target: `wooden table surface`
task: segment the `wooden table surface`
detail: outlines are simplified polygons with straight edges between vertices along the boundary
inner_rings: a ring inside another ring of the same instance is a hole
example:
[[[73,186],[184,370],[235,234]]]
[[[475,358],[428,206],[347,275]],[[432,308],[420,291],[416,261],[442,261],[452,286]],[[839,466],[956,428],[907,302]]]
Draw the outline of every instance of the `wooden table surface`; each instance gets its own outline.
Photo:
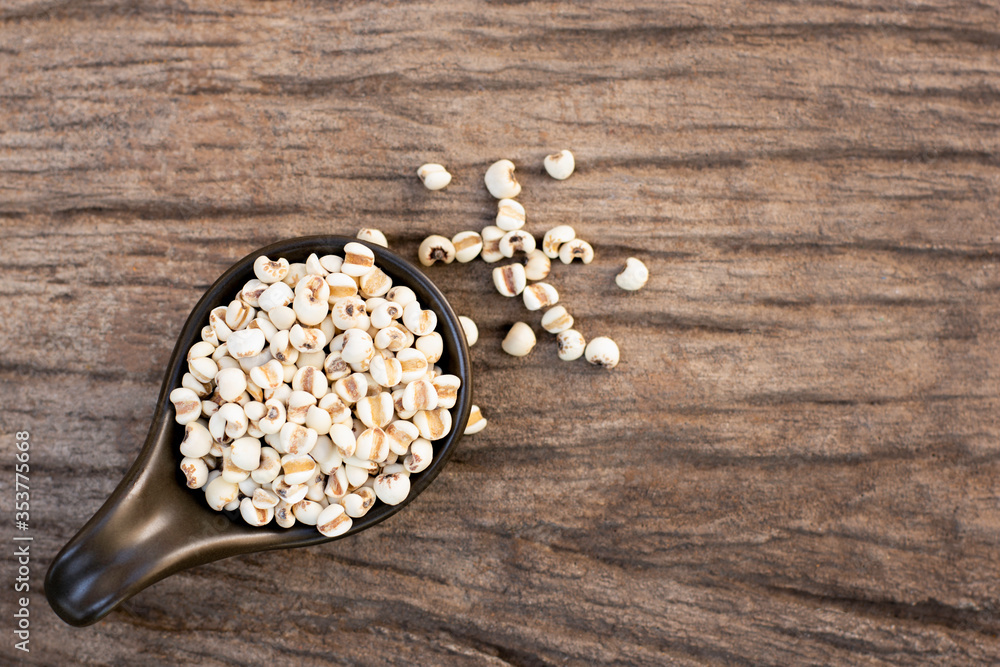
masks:
[[[1000,661],[1000,497],[1000,372],[1000,116],[1000,7],[994,2],[494,2],[6,1],[0,9],[0,306],[4,567],[0,660],[47,664],[345,665],[982,664]],[[473,349],[476,400],[490,421],[485,432],[465,438],[439,479],[407,509],[365,534],[316,547],[233,558],[177,574],[142,592],[94,627],[69,628],[45,604],[41,583],[49,561],[110,494],[144,441],[174,337],[199,296],[231,262],[262,245],[291,236],[382,228],[395,251],[412,258],[422,237],[490,225],[497,205],[482,185],[485,167],[503,157],[517,163],[531,233],[567,222],[596,247],[592,265],[555,265],[550,279],[587,338],[605,333],[619,342],[623,362],[612,371],[560,360],[536,313],[495,293],[484,262],[427,268],[458,311],[477,320],[482,338]],[[31,437],[31,653],[13,649],[13,434],[21,429]],[[504,355],[499,340],[518,319],[534,325],[540,343],[526,359]],[[652,274],[645,290],[627,295],[612,279],[629,255],[643,258]],[[542,157],[564,147],[576,153],[577,172],[562,183],[543,174]],[[443,162],[455,177],[448,189],[429,193],[414,175],[424,162]]]

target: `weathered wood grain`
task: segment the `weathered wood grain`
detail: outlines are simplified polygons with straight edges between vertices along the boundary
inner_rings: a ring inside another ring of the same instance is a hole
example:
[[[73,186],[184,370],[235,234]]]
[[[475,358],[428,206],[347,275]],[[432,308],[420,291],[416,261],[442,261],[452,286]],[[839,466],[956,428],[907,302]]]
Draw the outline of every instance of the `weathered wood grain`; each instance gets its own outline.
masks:
[[[1000,378],[1000,132],[1000,5],[983,2],[576,3],[65,2],[12,0],[0,8],[0,341],[0,450],[5,471],[13,465],[13,431],[32,430],[33,652],[25,657],[3,641],[0,656],[39,664],[742,664],[989,664],[999,660]],[[316,548],[238,558],[197,568],[156,584],[91,629],[70,629],[46,608],[39,588],[48,561],[109,495],[142,443],[174,336],[199,295],[234,259],[280,237],[381,227],[396,250],[413,257],[423,235],[482,228],[496,210],[480,179],[486,165],[504,156],[517,162],[531,232],[568,222],[595,245],[598,258],[589,267],[554,265],[551,279],[585,335],[612,335],[624,359],[613,372],[559,361],[536,316],[494,293],[484,263],[427,269],[458,309],[478,321],[482,338],[473,351],[477,398],[491,424],[465,441],[438,481],[405,511],[365,534]],[[541,344],[524,360],[503,355],[498,342],[519,318],[534,323]],[[615,288],[612,277],[630,254],[644,258],[653,274],[646,289],[630,296]],[[575,152],[579,171],[561,184],[543,175],[541,157],[564,146]],[[428,160],[446,163],[455,179],[446,191],[428,193],[414,174]],[[0,509],[9,517],[12,472],[0,480]],[[15,597],[0,595],[0,615],[9,620]]]

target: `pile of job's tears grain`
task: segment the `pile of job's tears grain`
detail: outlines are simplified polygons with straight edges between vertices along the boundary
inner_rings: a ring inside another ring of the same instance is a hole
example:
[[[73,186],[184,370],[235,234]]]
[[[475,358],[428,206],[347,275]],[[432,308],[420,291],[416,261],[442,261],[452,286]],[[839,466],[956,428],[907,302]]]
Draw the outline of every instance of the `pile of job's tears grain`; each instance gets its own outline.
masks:
[[[444,351],[434,311],[423,309],[410,287],[397,285],[375,264],[374,253],[361,243],[348,243],[343,255],[309,256],[304,264],[259,256],[254,265],[255,275],[226,307],[217,307],[187,355],[188,371],[170,395],[178,423],[185,425],[181,467],[190,488],[203,488],[208,505],[216,510],[237,510],[251,526],[308,524],[327,536],[342,535],[379,500],[393,506],[409,495],[409,474],[423,471],[434,458],[434,442],[448,435],[461,381],[435,365]],[[566,224],[548,230],[538,250],[533,236],[523,230],[526,210],[514,199],[520,192],[512,162],[502,159],[486,171],[486,187],[499,201],[496,225],[446,238],[435,235],[425,239],[418,250],[421,264],[468,262],[479,256],[491,263],[523,253],[524,259],[496,268],[492,279],[503,296],[521,295],[528,310],[546,309],[541,319],[542,328],[555,335],[561,360],[581,358],[611,369],[619,362],[619,347],[607,336],[586,342],[552,285],[545,282],[552,260],[592,262],[595,251]],[[537,343],[530,325],[518,321],[503,340],[502,349],[513,356],[526,356]],[[648,280],[648,270],[637,258],[629,258],[615,282],[624,290],[639,290]],[[417,171],[426,188],[439,191],[450,183],[452,177],[441,165],[427,164]],[[565,150],[544,159],[547,172],[561,181],[575,170],[573,155]],[[480,432],[488,423],[474,404],[464,434]],[[358,233],[359,239],[388,248],[383,232],[365,228]],[[471,318],[459,317],[469,345],[477,343],[478,329]]]
[[[308,524],[330,537],[342,534],[378,500],[392,506],[404,501],[410,490],[409,474],[422,471],[432,462],[435,441],[446,437],[453,427],[450,410],[456,403],[461,380],[434,365],[442,356],[444,344],[434,311],[424,309],[409,286],[396,285],[375,263],[373,250],[360,243],[347,243],[343,255],[312,256],[302,264],[260,256],[254,263],[255,278],[248,281],[228,306],[214,309],[196,344],[187,352],[188,371],[170,395],[178,423],[185,425],[181,467],[190,488],[203,488],[208,505],[216,510],[239,510],[245,521],[252,526]],[[480,431],[486,424],[475,405],[465,433]]]

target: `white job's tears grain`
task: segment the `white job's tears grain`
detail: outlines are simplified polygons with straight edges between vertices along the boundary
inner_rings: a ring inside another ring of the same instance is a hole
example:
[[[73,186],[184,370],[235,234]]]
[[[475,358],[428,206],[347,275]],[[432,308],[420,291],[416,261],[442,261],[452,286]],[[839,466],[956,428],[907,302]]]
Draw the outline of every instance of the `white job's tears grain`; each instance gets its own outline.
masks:
[[[507,199],[513,199],[521,193],[521,186],[514,176],[515,164],[509,160],[503,159],[492,164],[487,170],[484,179],[485,184],[491,195],[500,200]]]
[[[549,155],[544,158],[543,164],[546,171],[552,178],[559,180],[565,180],[572,174],[575,169],[575,159],[572,153],[565,149]]]
[[[422,165],[417,171],[417,174],[426,188],[432,191],[440,190],[446,187],[452,181],[452,175],[447,171],[443,165],[435,163],[430,163]]]

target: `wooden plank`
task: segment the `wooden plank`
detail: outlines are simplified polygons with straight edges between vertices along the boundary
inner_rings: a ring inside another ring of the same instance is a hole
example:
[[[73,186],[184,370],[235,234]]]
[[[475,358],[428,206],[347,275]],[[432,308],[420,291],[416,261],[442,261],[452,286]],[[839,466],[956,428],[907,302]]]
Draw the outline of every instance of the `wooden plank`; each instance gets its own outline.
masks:
[[[3,262],[0,298],[0,451],[11,462],[14,431],[30,428],[35,485],[31,655],[4,644],[0,656],[36,664],[455,664],[990,664],[1000,659],[997,582],[1000,358],[1000,280],[997,5],[987,3],[612,3],[250,3],[13,0],[0,9],[0,221]],[[459,310],[477,320],[482,338],[473,351],[476,400],[491,422],[485,432],[465,439],[440,479],[405,511],[363,535],[319,547],[236,558],[178,574],[146,590],[93,628],[73,631],[45,606],[39,589],[47,562],[101,504],[131,463],[145,435],[175,335],[202,291],[232,262],[262,245],[290,236],[381,228],[401,255],[413,258],[424,235],[482,228],[496,213],[481,173],[501,156],[516,161],[532,233],[567,222],[596,247],[593,265],[553,266],[551,280],[587,337],[608,334],[621,344],[623,362],[612,372],[558,360],[552,340],[518,301],[496,295],[484,262],[426,269]],[[505,356],[498,343],[517,319],[534,324],[540,344],[525,360]],[[645,259],[652,275],[644,291],[625,295],[612,282],[626,256]],[[579,170],[557,183],[540,169],[543,155],[566,146],[575,152]],[[428,160],[446,163],[455,181],[441,193],[423,190],[414,170]],[[14,613],[12,593],[0,599],[2,614]]]

